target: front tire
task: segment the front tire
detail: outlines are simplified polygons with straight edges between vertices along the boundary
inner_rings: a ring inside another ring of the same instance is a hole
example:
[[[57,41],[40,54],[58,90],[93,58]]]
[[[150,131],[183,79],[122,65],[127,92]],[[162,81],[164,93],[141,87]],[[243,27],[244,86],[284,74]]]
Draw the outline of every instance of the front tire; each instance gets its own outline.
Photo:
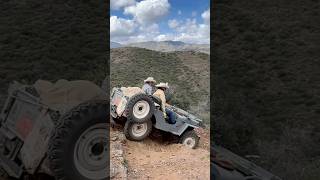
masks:
[[[127,139],[134,141],[141,141],[148,137],[152,130],[152,121],[150,120],[146,121],[148,122],[141,123],[137,123],[130,121],[126,121],[124,129],[124,133]]]
[[[198,146],[199,140],[200,139],[197,135],[194,130],[189,130],[185,132],[184,133],[181,137],[180,139],[180,143],[184,145],[189,148],[194,149]]]
[[[55,131],[50,139],[48,155],[51,169],[54,175],[57,180],[106,180],[109,176],[109,168],[108,159],[109,155],[108,140],[108,130],[107,117],[108,119],[107,105],[107,101],[98,101],[96,102],[90,102],[82,104],[73,109],[64,116],[62,118],[59,125],[57,126]]]

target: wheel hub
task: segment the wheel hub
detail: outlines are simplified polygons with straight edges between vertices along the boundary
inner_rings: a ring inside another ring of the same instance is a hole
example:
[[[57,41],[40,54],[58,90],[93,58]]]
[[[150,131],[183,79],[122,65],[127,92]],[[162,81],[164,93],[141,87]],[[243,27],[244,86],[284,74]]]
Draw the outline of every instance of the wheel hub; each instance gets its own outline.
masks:
[[[145,123],[139,124],[137,123],[133,125],[132,128],[132,134],[137,137],[143,136],[147,131],[147,123]]]
[[[191,137],[187,138],[186,138],[183,143],[184,145],[190,148],[193,148],[194,147],[196,143],[195,139],[194,139]]]
[[[97,143],[92,146],[91,151],[93,155],[98,156],[102,154],[104,150],[104,146],[102,142],[98,143]]]
[[[140,118],[145,118],[148,114],[150,111],[150,106],[148,102],[143,100],[139,101],[134,105],[133,110],[133,115],[137,118],[142,119]]]
[[[108,169],[106,169],[108,166],[108,143],[107,137],[108,137],[107,125],[104,123],[100,123],[90,127],[82,133],[75,145],[74,152],[74,163],[76,168],[81,175],[89,179],[93,179],[98,180],[102,179],[107,178],[108,174]]]

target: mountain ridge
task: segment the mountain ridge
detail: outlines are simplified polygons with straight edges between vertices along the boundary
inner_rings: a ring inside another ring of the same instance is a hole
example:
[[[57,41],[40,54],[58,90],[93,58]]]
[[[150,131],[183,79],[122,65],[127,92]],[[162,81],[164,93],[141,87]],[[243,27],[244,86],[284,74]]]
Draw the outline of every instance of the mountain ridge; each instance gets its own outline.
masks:
[[[151,41],[137,42],[125,44],[121,44],[122,46],[120,47],[135,47],[158,51],[165,52],[184,51],[191,51],[200,52],[208,54],[210,54],[210,45],[208,44],[195,44],[187,43],[180,41],[174,41],[168,40],[170,41]],[[114,41],[115,46],[111,47],[112,48],[117,48],[121,46],[116,46]],[[116,43],[119,44],[121,43]]]

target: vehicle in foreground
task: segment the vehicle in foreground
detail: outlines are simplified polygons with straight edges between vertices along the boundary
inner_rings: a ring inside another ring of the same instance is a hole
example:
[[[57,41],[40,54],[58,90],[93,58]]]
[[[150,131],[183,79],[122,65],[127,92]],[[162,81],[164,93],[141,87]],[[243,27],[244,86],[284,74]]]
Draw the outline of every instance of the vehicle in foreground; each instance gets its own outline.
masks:
[[[215,180],[282,180],[277,176],[276,176],[246,159],[241,157],[226,149],[220,146],[213,144],[211,146],[211,152],[210,157],[211,163],[211,177]]]
[[[1,176],[20,179],[30,176],[34,176],[38,174],[47,174],[59,180],[100,180],[109,178],[108,147],[108,130],[107,117],[109,117],[107,110],[108,104],[108,99],[106,94],[96,85],[88,81],[72,81],[60,80],[54,84],[49,82],[40,80],[33,85],[25,85],[15,82],[9,87],[8,96],[0,117],[0,164]]]

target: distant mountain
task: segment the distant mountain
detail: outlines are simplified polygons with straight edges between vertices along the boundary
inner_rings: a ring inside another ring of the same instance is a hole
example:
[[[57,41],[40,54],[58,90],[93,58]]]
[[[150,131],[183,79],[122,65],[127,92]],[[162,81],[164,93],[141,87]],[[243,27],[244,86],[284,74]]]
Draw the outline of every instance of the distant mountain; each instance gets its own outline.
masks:
[[[144,42],[132,43],[125,45],[131,47],[136,47],[148,49],[152,50],[165,52],[182,51],[191,51],[202,52],[208,54],[210,54],[210,45],[208,44],[190,44],[179,41],[146,41],[148,42]]]
[[[124,46],[122,44],[115,42],[110,41],[110,48],[118,48]]]

